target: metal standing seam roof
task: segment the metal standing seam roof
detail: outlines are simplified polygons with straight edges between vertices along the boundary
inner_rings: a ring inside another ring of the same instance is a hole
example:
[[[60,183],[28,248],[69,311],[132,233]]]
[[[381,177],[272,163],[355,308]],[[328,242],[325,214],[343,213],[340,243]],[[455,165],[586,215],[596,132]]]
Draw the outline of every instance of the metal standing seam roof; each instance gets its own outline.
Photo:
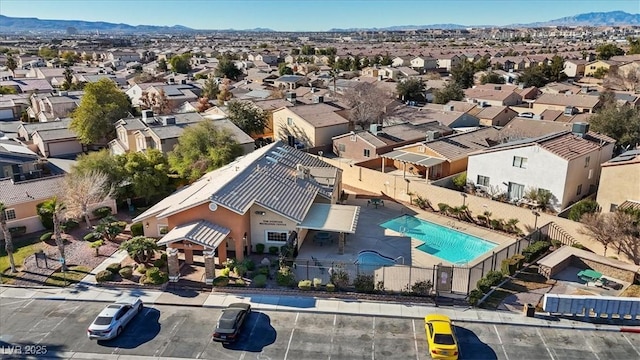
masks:
[[[225,239],[230,232],[229,229],[205,220],[198,221],[177,226],[162,237],[157,243],[159,245],[167,245],[179,241],[186,240],[214,249]]]
[[[382,157],[388,158],[417,165],[428,167],[437,165],[445,162],[445,159],[438,158],[427,155],[423,155],[415,153],[402,151],[400,150],[396,150],[391,152],[379,155]]]

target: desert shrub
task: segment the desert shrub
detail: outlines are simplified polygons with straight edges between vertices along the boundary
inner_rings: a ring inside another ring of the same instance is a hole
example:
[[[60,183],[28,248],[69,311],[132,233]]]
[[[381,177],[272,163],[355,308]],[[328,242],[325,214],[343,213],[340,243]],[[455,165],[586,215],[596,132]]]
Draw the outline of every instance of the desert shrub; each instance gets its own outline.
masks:
[[[268,249],[269,254],[273,255],[277,255],[279,250],[280,249],[276,246],[270,246]]]
[[[276,278],[277,285],[291,287],[295,285],[295,276],[289,267],[282,267],[278,272]]]
[[[462,189],[467,183],[467,176],[466,172],[462,172],[454,177],[452,180],[452,181],[454,185],[457,189]]]
[[[263,254],[265,249],[265,244],[259,243],[257,244],[256,245],[256,253],[261,254]]]
[[[548,250],[549,246],[550,246],[550,242],[546,241],[537,241],[526,247],[522,252],[523,257],[524,255],[524,260],[526,263],[530,263],[541,255]]]
[[[302,290],[310,290],[312,285],[311,280],[300,280],[298,283],[298,288]]]
[[[240,264],[235,267],[235,271],[238,276],[241,277],[242,277],[246,274],[247,270],[246,266],[244,264]]]
[[[314,288],[318,288],[321,287],[322,283],[322,279],[320,278],[314,278],[313,281],[313,286]]]
[[[121,264],[119,263],[112,263],[105,268],[113,273],[118,273],[121,268]]]
[[[335,290],[335,285],[331,283],[328,283],[325,287],[328,293],[329,292],[334,292]]]
[[[491,219],[490,222],[490,226],[492,229],[499,230],[503,230],[504,228],[504,224],[502,219]]]
[[[136,271],[141,274],[145,274],[147,270],[146,266],[142,264],[140,265],[136,268]]]
[[[375,287],[373,275],[358,274],[353,281],[353,284],[357,292],[368,293],[372,293]]]
[[[40,236],[40,241],[46,241],[50,240],[53,234],[52,232],[46,232]]]
[[[229,277],[225,276],[218,276],[212,281],[213,286],[222,287],[227,286],[229,283]]]
[[[484,296],[483,292],[478,289],[475,289],[471,290],[468,296],[468,301],[471,306],[476,306],[479,300]]]
[[[246,270],[251,271],[255,270],[255,264],[252,260],[248,259],[244,259],[242,263],[246,269]]]
[[[330,281],[334,285],[339,289],[343,289],[349,286],[350,279],[349,278],[349,274],[344,269],[341,265],[338,265],[333,268]]]
[[[587,213],[594,213],[600,210],[599,204],[594,200],[588,199],[584,199],[575,204],[571,209],[568,215],[568,218],[574,221],[580,221],[583,215]]]
[[[228,277],[231,271],[230,269],[225,267],[221,271],[221,275],[227,277]]]
[[[70,219],[62,224],[61,225],[61,231],[65,232],[65,233],[73,230],[79,227],[79,223],[77,221]]]
[[[104,206],[94,209],[92,212],[95,217],[101,219],[106,217],[112,214],[112,212],[111,208],[107,206]]]
[[[125,279],[131,279],[133,275],[133,271],[131,267],[127,266],[122,268],[121,268],[119,272],[120,276]]]
[[[154,260],[153,263],[154,267],[160,268],[164,268],[166,266],[167,262],[167,261],[161,258]]]
[[[157,285],[162,284],[168,281],[169,280],[168,275],[168,274],[160,270],[160,269],[156,267],[152,267],[148,269],[147,270],[145,276],[146,278],[144,283]]]
[[[237,286],[246,286],[246,284],[244,280],[242,279],[237,279],[234,281],[234,285]]]
[[[130,228],[132,236],[134,237],[137,236],[143,236],[144,234],[144,227],[143,223],[139,222],[132,224]]]
[[[500,271],[489,271],[484,277],[488,279],[492,286],[494,285],[498,285],[502,280],[504,278],[504,274]]]
[[[113,274],[111,271],[107,270],[103,270],[99,272],[98,272],[95,277],[97,282],[101,282],[110,281],[113,279]]]
[[[83,236],[83,240],[88,241],[92,241],[96,240],[96,234],[93,232],[91,232]]]
[[[519,254],[517,254],[503,260],[501,264],[501,270],[503,274],[509,276],[514,274],[522,265],[524,258],[525,257]]]
[[[437,205],[440,212],[445,214],[449,212],[450,208],[451,207],[447,204],[443,203],[438,203],[438,205]]]
[[[429,280],[425,280],[427,281],[419,281],[415,283],[411,286],[411,289],[414,294],[421,295],[429,295],[431,290],[433,286],[432,282]]]
[[[252,284],[253,286],[258,288],[262,288],[266,286],[267,278],[266,276],[262,274],[258,274],[258,275],[254,277]]]

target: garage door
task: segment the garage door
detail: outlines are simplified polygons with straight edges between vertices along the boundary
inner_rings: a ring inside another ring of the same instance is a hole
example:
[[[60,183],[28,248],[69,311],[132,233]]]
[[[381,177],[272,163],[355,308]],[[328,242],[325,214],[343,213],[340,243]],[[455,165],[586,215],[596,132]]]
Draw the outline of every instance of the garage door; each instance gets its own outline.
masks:
[[[0,109],[0,120],[14,120],[14,116],[13,111],[12,109]]]

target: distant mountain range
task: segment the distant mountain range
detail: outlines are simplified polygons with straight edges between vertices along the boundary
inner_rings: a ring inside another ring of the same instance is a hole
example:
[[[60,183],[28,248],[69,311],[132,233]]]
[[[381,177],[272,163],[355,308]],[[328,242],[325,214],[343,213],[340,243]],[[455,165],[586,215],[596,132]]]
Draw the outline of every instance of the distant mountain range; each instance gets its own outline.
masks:
[[[34,18],[19,18],[0,15],[0,33],[41,32],[77,32],[81,33],[92,32],[115,33],[165,33],[198,31],[181,25],[167,26],[141,25],[136,26],[122,23],[96,22],[73,20],[49,20]],[[523,24],[515,24],[499,27],[533,27],[556,26],[578,26],[582,25],[599,26],[612,26],[631,25],[640,26],[640,14],[631,14],[621,11],[588,13],[542,22]],[[350,28],[340,29],[334,28],[327,31],[331,32],[376,31],[391,31],[433,29],[462,29],[472,27],[497,27],[494,25],[431,24],[433,25],[413,25],[395,26],[380,28]],[[267,28],[256,28],[243,30],[226,29],[218,31],[274,32]],[[199,31],[207,31],[203,29]]]

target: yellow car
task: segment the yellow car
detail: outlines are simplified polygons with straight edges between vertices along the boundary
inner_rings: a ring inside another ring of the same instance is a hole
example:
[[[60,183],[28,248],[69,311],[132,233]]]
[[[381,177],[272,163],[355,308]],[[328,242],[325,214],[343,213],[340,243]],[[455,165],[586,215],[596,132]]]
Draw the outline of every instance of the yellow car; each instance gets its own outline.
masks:
[[[425,316],[425,328],[429,351],[431,358],[436,359],[446,359],[457,360],[459,352],[458,349],[458,343],[449,317],[443,315],[433,314]]]

